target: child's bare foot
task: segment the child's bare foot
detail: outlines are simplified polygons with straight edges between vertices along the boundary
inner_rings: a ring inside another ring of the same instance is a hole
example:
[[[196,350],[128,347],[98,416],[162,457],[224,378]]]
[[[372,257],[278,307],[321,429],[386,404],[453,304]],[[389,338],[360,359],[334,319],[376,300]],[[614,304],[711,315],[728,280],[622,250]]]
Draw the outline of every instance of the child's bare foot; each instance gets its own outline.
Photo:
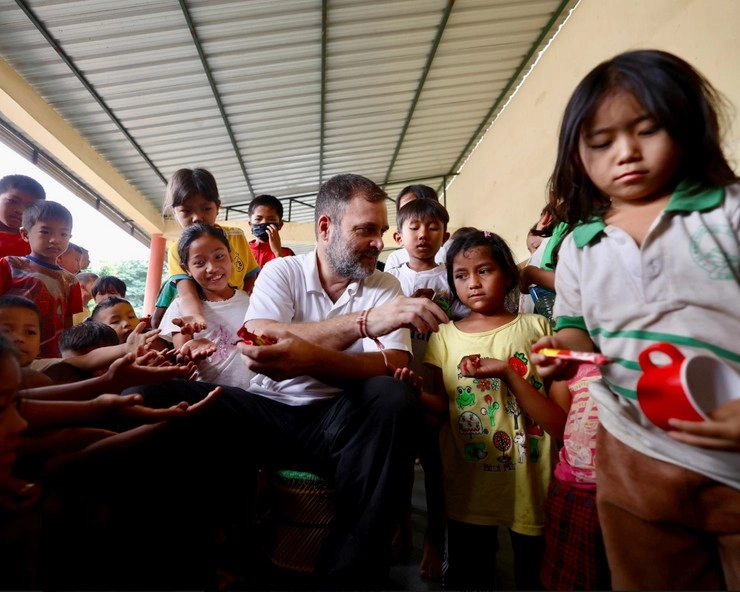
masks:
[[[437,582],[441,581],[442,575],[443,554],[439,543],[433,541],[429,535],[425,535],[424,539],[422,559],[420,565],[420,577],[427,580]]]
[[[409,524],[400,524],[395,533],[392,543],[392,559],[394,563],[398,563],[407,561],[411,555],[413,547],[413,536],[409,517]]]

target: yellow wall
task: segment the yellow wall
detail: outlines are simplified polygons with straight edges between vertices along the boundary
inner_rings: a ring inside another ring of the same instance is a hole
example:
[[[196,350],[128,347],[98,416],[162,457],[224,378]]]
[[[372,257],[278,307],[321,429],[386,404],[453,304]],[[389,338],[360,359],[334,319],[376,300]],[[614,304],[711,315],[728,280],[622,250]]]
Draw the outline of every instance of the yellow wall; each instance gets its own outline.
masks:
[[[733,125],[726,135],[726,151],[736,171],[740,171],[740,78],[737,71],[740,60],[740,0],[581,0],[563,28],[508,106],[490,129],[462,170],[448,189],[448,207],[451,217],[451,227],[472,226],[483,227],[503,235],[519,259],[527,258],[526,233],[536,220],[546,198],[546,184],[554,164],[559,124],[566,102],[578,82],[597,64],[621,52],[633,49],[657,48],[675,53],[696,67],[722,92],[734,108],[729,112]]]

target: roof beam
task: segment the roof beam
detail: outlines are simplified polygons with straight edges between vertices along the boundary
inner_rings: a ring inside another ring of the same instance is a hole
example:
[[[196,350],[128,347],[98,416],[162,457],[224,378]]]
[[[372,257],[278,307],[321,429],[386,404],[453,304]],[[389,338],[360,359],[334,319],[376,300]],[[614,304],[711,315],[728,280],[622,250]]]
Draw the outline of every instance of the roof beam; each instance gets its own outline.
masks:
[[[119,172],[97,153],[95,149],[48,104],[30,86],[8,63],[0,58],[0,112],[12,125],[21,130],[37,145],[55,158],[90,187],[108,200],[129,219],[149,233],[161,233],[163,225],[161,213],[124,178]]]
[[[470,150],[477,142],[490,124],[492,118],[497,112],[502,102],[506,99],[509,92],[518,80],[521,74],[530,62],[535,53],[558,19],[565,8],[573,0],[561,0],[560,4],[552,14],[536,39],[505,86],[502,90],[470,139],[448,172],[446,176],[452,176],[456,174],[460,166]]]
[[[204,71],[208,80],[211,90],[229,138],[249,191],[253,198],[256,194],[251,183],[238,143],[227,115],[211,69],[209,65],[193,22],[186,4],[185,0],[179,0],[180,6]]]
[[[322,0],[322,20],[321,43],[321,66],[320,113],[320,137],[319,160],[319,186],[323,185],[324,157],[326,122],[326,88],[328,29],[328,0]]]
[[[166,184],[167,180],[122,123],[115,115],[91,84],[57,42],[51,35],[32,10],[21,0],[16,0],[16,3],[59,56],[60,58],[84,87],[100,107],[121,132],[158,177]]]
[[[446,9],[443,14],[434,39],[423,71],[421,75],[411,104],[397,142],[382,185],[388,184],[392,171],[399,154],[419,100],[427,77],[430,70],[445,29],[448,20],[454,5],[455,0],[448,0]]]

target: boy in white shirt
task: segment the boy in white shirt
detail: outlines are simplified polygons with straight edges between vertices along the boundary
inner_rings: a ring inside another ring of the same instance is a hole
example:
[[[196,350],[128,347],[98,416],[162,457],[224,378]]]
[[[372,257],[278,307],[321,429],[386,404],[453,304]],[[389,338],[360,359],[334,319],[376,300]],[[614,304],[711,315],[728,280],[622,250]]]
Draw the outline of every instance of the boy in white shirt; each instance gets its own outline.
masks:
[[[449,214],[439,202],[431,199],[415,199],[408,202],[399,209],[397,216],[397,237],[406,254],[408,261],[385,271],[400,280],[404,295],[410,297],[427,296],[440,306],[451,319],[465,317],[466,308],[459,303],[454,306],[445,264],[436,262],[436,257],[449,236],[447,229]],[[434,454],[437,447],[437,430],[425,430],[420,453],[425,472],[428,523],[419,574],[426,579],[439,581],[441,577],[444,542],[444,505],[438,454]],[[424,366],[424,356],[431,332],[422,333],[411,329],[413,359],[410,366],[416,375],[423,377],[425,389],[432,388],[432,373]],[[410,514],[399,530],[394,541],[394,552],[400,556],[411,544]]]

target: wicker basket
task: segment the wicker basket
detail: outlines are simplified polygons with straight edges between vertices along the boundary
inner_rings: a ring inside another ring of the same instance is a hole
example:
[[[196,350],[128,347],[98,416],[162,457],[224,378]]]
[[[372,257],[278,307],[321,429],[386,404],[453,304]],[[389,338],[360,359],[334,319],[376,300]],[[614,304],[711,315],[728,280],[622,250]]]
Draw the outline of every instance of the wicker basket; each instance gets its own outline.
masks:
[[[269,484],[271,513],[266,544],[266,553],[271,562],[277,567],[303,573],[313,573],[319,551],[324,540],[329,534],[335,514],[334,490],[329,483],[312,473],[286,470],[280,470],[267,475]]]

